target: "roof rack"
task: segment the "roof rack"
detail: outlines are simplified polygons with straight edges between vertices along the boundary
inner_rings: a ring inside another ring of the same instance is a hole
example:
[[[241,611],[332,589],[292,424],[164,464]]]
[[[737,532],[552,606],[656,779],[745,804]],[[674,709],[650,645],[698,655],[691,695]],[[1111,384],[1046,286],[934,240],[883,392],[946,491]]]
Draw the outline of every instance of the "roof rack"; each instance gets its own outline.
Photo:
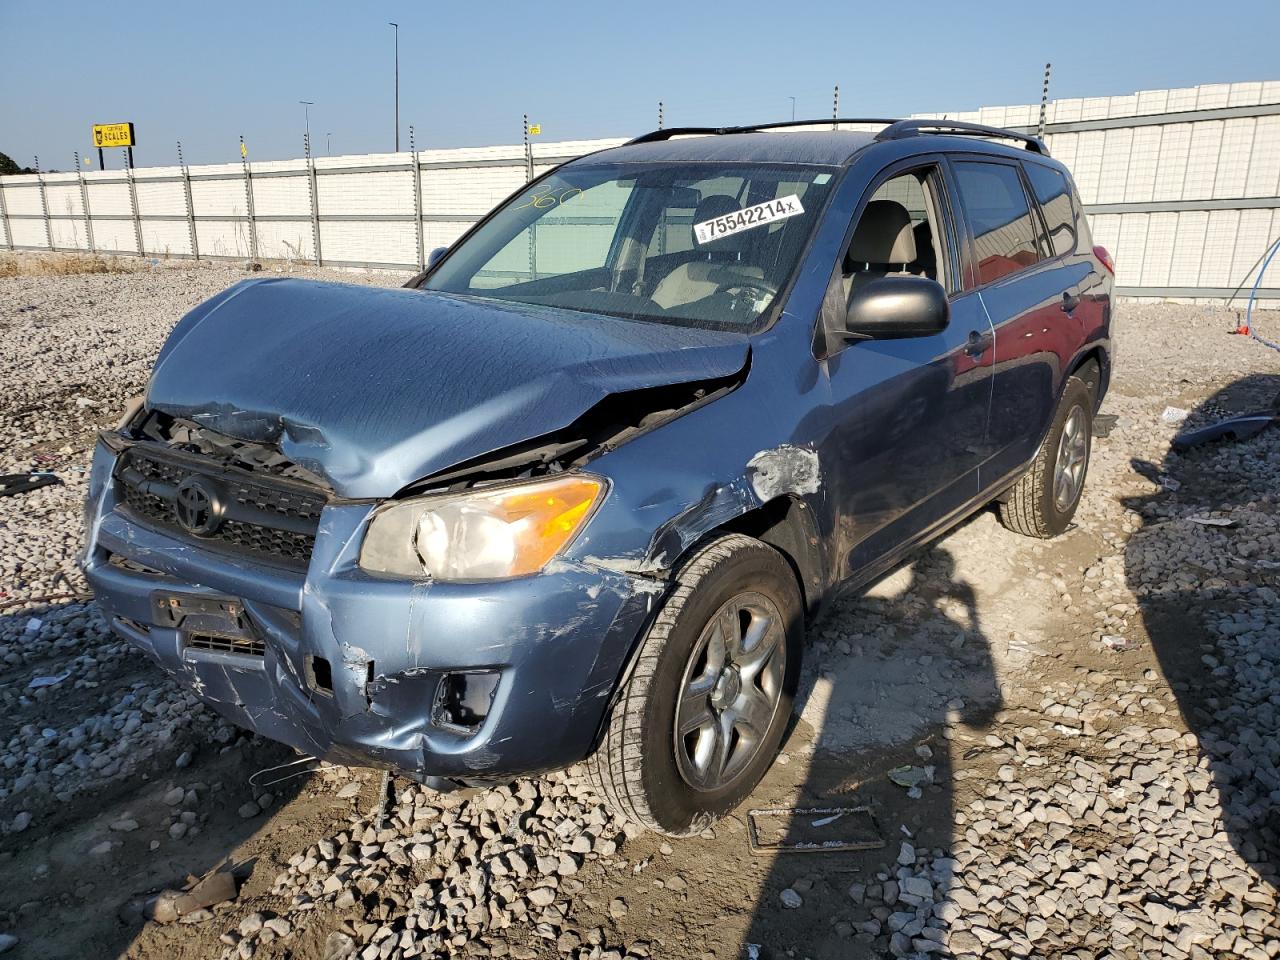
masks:
[[[1043,141],[1032,135],[1020,133],[1010,129],[960,121],[919,119],[856,118],[836,118],[786,121],[751,125],[715,127],[678,127],[659,129],[627,141],[629,145],[665,141],[677,136],[692,135],[721,135],[745,133],[784,128],[849,124],[883,124],[887,126],[874,137],[879,141],[902,139],[927,133],[962,135],[1022,141],[1028,150],[1047,156],[1049,151]]]
[[[797,120],[739,126],[709,127],[678,127],[659,129],[630,140],[627,145],[664,141],[677,136],[690,135],[721,135],[747,133],[773,129],[807,126],[824,126],[828,124],[886,124],[891,125],[902,122],[896,119],[878,118],[825,118],[821,119]]]
[[[920,119],[907,119],[894,122],[877,134],[876,139],[881,141],[901,139],[927,133],[956,134],[994,138],[1019,140],[1023,142],[1028,150],[1047,156],[1048,150],[1044,142],[1035,136],[1016,132],[1010,129],[959,121]]]

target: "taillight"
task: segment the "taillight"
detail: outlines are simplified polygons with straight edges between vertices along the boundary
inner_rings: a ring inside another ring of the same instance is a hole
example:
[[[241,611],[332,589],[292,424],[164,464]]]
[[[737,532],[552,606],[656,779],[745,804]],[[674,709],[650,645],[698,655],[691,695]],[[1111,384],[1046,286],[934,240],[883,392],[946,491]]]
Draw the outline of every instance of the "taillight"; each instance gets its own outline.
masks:
[[[1115,273],[1115,267],[1113,259],[1105,247],[1096,244],[1093,248],[1093,254],[1113,276]]]

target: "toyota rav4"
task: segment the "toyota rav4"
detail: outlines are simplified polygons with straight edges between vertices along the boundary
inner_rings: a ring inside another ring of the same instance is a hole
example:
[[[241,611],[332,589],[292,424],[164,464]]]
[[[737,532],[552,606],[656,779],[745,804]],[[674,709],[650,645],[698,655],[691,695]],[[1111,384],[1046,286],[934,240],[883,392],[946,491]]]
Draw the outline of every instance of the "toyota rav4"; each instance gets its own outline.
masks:
[[[1091,237],[1070,173],[1032,136],[975,125],[911,119],[868,133],[822,125],[663,130],[570,162],[525,185],[398,291],[284,278],[248,279],[207,301],[180,320],[159,355],[144,399],[96,445],[83,567],[111,624],[229,720],[318,758],[390,768],[437,787],[490,784],[578,763],[620,815],[671,836],[697,831],[747,797],[776,754],[791,712],[806,624],[837,596],[879,577],[912,550],[993,501],[1006,527],[1036,538],[1062,533],[1077,509],[1089,462],[1092,420],[1111,377],[1112,262]]]

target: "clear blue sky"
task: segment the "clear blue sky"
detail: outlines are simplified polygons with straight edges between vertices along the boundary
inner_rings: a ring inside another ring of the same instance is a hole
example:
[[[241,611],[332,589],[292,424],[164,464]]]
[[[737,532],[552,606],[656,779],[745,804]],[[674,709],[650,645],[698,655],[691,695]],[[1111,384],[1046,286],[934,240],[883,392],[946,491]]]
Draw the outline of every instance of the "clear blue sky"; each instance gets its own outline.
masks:
[[[656,103],[665,100],[668,125],[733,123],[789,118],[794,95],[799,116],[829,116],[832,84],[840,83],[844,115],[891,115],[1038,101],[1044,62],[1053,61],[1053,97],[1102,95],[1213,82],[1280,78],[1280,2],[1273,0],[1036,3],[948,2],[886,3],[734,0],[542,3],[487,2],[437,3],[265,0],[254,2],[25,2],[0,0],[0,149],[25,166],[38,154],[44,167],[69,168],[74,149],[87,150],[92,122],[134,120],[139,140],[137,165],[171,164],[180,138],[190,162],[238,161],[237,136],[244,134],[254,160],[300,156],[304,111],[298,100],[311,100],[311,131],[320,155],[330,132],[333,154],[391,150],[393,143],[392,19],[399,22],[402,148],[412,122],[420,148],[518,142],[522,112],[543,125],[543,139],[630,135],[656,127]]]

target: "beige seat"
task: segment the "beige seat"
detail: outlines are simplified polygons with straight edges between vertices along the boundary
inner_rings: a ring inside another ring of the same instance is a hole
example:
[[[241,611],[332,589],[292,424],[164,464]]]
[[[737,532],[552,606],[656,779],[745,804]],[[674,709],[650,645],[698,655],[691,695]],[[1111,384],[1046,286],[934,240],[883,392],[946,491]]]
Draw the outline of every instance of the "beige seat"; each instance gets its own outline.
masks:
[[[879,277],[907,273],[907,265],[916,261],[916,243],[910,215],[904,206],[896,201],[883,199],[869,201],[857,226],[844,262],[843,273],[846,301],[853,289]]]
[[[750,231],[743,231],[700,245],[694,237],[694,248],[700,258],[677,266],[657,284],[650,298],[664,309],[691,303],[709,296],[739,280],[762,280],[765,274],[761,268],[740,262],[743,252],[748,248],[751,238],[745,235]],[[741,209],[736,200],[728,195],[711,195],[701,200],[695,209],[693,223],[699,223]]]

